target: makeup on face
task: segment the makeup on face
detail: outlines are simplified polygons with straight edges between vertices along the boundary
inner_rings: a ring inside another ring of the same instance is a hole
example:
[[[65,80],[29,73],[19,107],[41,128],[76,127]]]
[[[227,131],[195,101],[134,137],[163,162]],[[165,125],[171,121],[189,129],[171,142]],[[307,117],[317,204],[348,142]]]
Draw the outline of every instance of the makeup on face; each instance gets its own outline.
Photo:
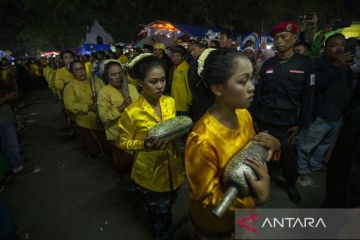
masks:
[[[251,63],[248,59],[240,58],[234,62],[234,72],[224,85],[222,95],[223,100],[234,108],[236,109],[241,108],[248,108],[250,105],[254,95],[254,87],[252,83],[252,77],[253,69]]]
[[[145,78],[142,82],[143,91],[143,95],[147,98],[154,100],[158,100],[160,98],[164,91],[166,82],[165,72],[163,67],[157,66],[149,70]]]

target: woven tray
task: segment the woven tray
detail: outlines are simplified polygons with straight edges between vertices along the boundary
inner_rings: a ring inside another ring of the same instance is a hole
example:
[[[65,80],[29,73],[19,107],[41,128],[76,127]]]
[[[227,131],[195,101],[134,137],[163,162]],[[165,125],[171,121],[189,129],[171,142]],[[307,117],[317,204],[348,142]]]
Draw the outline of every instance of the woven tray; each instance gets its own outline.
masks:
[[[149,137],[160,138],[167,138],[167,141],[171,141],[188,133],[191,128],[193,125],[192,119],[186,116],[179,116],[172,119],[161,122],[149,130]]]

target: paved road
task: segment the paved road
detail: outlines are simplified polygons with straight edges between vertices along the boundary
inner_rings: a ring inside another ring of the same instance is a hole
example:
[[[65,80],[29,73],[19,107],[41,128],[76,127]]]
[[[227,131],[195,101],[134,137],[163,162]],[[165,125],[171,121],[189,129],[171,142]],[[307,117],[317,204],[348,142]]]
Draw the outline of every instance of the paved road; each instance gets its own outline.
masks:
[[[33,160],[27,163],[37,167],[36,171],[23,176],[14,184],[6,188],[5,195],[11,207],[21,239],[46,240],[86,240],[151,239],[151,227],[139,201],[128,183],[120,180],[109,163],[99,159],[90,159],[78,138],[72,139],[64,134],[66,126],[59,104],[55,102],[51,93],[46,89],[39,89],[31,92],[26,100],[30,105],[22,111],[21,115],[27,126],[27,130],[23,135],[24,150]],[[292,204],[288,199],[286,193],[279,189],[276,185],[272,184],[272,193],[271,200],[263,207],[278,208],[307,207],[311,208],[319,206],[323,198],[324,190],[324,173],[318,173],[314,175],[316,182],[315,186],[300,189],[303,196],[302,204],[298,205]],[[178,199],[174,207],[174,223],[183,222],[175,228],[174,239],[189,239],[189,223],[182,218],[188,211],[187,188],[186,183],[180,191]]]

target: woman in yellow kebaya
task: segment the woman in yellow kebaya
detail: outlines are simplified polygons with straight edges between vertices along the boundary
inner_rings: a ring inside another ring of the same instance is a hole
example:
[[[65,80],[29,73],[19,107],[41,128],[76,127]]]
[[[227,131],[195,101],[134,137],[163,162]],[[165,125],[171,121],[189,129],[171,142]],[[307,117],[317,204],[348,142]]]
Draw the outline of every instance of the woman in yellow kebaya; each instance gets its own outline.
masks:
[[[254,95],[254,87],[251,82],[253,69],[249,60],[235,49],[225,48],[219,50],[209,49],[205,50],[199,60],[199,73],[208,84],[216,100],[214,104],[197,123],[188,138],[185,153],[185,163],[190,189],[190,217],[195,239],[232,239],[234,230],[234,208],[252,208],[265,202],[268,198],[270,185],[266,165],[255,159],[250,159],[246,162],[259,176],[258,182],[248,178],[250,185],[255,193],[252,197],[237,198],[229,209],[221,219],[212,216],[211,211],[222,198],[225,190],[222,179],[226,165],[233,156],[245,147],[250,140],[254,140],[259,144],[278,154],[280,147],[279,141],[270,135],[265,133],[255,134],[250,114],[246,109],[250,104]]]
[[[105,60],[103,68],[103,75],[104,81],[109,83],[99,91],[97,102],[100,119],[104,125],[107,139],[112,147],[112,153],[113,161],[119,173],[129,173],[132,165],[132,156],[121,150],[115,145],[115,141],[119,138],[119,129],[118,122],[125,108],[138,98],[139,94],[135,86],[126,82],[128,91],[126,94],[123,87],[126,72],[124,70],[120,62],[116,60]]]
[[[141,54],[129,63],[130,70],[130,74],[133,78],[138,80],[140,87],[143,89],[140,96],[137,100],[124,110],[119,123],[120,131],[118,146],[123,150],[128,151],[132,151],[134,155],[134,162],[131,174],[131,177],[135,184],[136,189],[140,194],[146,208],[151,217],[152,223],[155,229],[156,239],[168,239],[168,235],[171,223],[171,208],[176,195],[176,191],[180,186],[184,180],[181,161],[173,143],[166,143],[160,139],[148,138],[148,130],[162,121],[174,118],[176,114],[175,103],[173,98],[162,95],[165,88],[166,81],[164,68],[162,64],[156,57],[148,53],[146,54]]]
[[[46,75],[45,78],[48,83],[48,86],[52,91],[56,96],[56,91],[53,87],[52,85],[54,81],[55,77],[55,76],[57,69],[56,63],[54,58],[50,58],[48,67],[49,67]]]
[[[103,127],[96,119],[96,106],[93,97],[93,91],[98,92],[103,86],[102,80],[96,81],[95,89],[93,89],[89,79],[87,79],[85,67],[83,63],[75,59],[70,65],[70,69],[74,76],[74,80],[67,84],[64,90],[64,103],[66,110],[70,112],[72,117],[76,123],[76,130],[84,143],[90,155],[95,157],[103,155],[102,156],[106,157],[106,151],[107,143]]]
[[[58,69],[57,70],[55,76],[54,82],[54,86],[57,91],[60,98],[62,99],[63,95],[64,87],[75,78],[73,76],[69,68],[71,62],[75,60],[75,54],[71,51],[67,50],[60,53],[60,58],[64,66]]]

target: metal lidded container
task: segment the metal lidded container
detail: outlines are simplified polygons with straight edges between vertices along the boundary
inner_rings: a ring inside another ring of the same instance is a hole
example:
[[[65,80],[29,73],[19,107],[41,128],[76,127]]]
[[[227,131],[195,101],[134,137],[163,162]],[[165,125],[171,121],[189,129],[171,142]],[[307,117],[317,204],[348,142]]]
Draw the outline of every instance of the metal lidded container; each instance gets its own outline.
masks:
[[[190,117],[184,116],[177,116],[177,117],[167,120],[161,122],[153,127],[149,130],[149,137],[160,138],[167,138],[168,143],[169,142],[188,133],[191,128],[192,128],[193,124],[192,120]]]

